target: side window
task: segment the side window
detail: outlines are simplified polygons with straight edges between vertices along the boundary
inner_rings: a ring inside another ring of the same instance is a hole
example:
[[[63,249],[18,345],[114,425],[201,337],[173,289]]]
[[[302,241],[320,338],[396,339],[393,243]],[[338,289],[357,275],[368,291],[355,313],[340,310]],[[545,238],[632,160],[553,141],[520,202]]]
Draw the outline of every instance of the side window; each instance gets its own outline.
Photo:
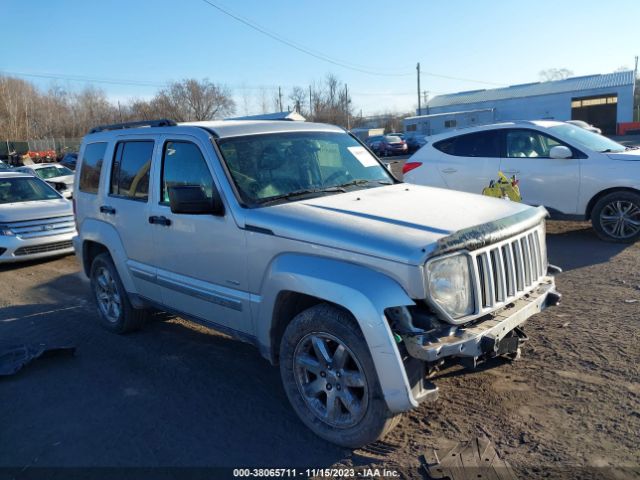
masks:
[[[459,136],[443,140],[434,144],[434,147],[441,151],[450,155],[470,157],[488,157],[495,158],[499,157],[499,131],[483,131]]]
[[[164,146],[162,172],[161,187],[161,203],[169,205],[169,187],[185,185],[199,185],[207,197],[211,200],[213,189],[213,179],[205,160],[198,146],[190,142],[180,141],[167,141]]]
[[[147,201],[149,189],[149,178],[154,145],[154,141],[124,141],[117,144],[112,168],[110,194],[140,201]]]
[[[563,144],[542,133],[532,130],[520,129],[507,130],[505,139],[506,147],[506,153],[508,158],[516,158],[520,157],[527,158],[533,158],[538,157],[545,158],[549,158],[549,153],[552,147],[561,145]]]
[[[81,167],[79,181],[79,190],[83,192],[96,194],[98,191],[101,171],[104,159],[107,143],[101,142],[86,145],[82,159],[78,163]]]

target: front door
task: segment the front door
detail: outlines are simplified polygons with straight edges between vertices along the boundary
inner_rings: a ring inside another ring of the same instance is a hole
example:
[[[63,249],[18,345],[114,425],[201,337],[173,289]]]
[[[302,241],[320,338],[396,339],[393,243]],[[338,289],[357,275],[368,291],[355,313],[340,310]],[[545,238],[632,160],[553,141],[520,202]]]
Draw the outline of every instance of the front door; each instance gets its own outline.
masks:
[[[250,333],[250,296],[247,290],[246,255],[244,230],[239,229],[229,211],[220,216],[211,215],[175,214],[171,212],[168,188],[177,185],[198,185],[210,199],[214,187],[219,191],[206,158],[207,147],[194,137],[183,135],[163,136],[161,148],[161,163],[157,173],[158,187],[150,213],[157,256],[157,279],[164,304],[172,309],[210,322],[216,326],[229,328],[237,332]],[[210,145],[209,155],[215,155]]]
[[[510,176],[515,175],[519,182],[520,190],[523,202],[535,206],[542,205],[557,212],[568,214],[578,214],[577,207],[580,179],[580,167],[579,152],[556,139],[537,130],[525,129],[506,129],[505,133],[503,157],[501,163],[501,169],[505,175]],[[567,146],[574,152],[573,158],[553,159],[548,156],[552,147],[560,145]]]

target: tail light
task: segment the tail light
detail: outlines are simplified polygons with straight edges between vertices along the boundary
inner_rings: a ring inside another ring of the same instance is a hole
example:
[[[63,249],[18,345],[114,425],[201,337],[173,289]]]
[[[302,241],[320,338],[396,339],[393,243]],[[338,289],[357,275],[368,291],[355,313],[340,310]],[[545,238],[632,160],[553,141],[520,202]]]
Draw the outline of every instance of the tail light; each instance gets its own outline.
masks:
[[[405,174],[421,166],[422,166],[422,162],[407,162],[403,165],[402,169],[402,173]]]

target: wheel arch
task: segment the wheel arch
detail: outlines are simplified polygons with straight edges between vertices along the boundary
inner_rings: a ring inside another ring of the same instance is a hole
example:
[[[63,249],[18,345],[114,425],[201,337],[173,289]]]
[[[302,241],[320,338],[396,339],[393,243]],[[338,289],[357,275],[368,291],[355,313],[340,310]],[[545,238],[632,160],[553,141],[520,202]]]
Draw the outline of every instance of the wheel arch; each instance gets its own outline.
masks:
[[[609,194],[616,192],[629,192],[633,193],[640,194],[640,190],[632,187],[612,187],[599,192],[590,199],[587,205],[585,213],[585,220],[591,220],[591,216],[594,208],[596,204],[600,199]]]
[[[396,281],[379,272],[362,266],[328,258],[297,254],[285,254],[273,260],[263,282],[266,287],[255,320],[255,330],[262,355],[274,363],[278,361],[279,343],[286,326],[300,312],[318,303],[326,302],[349,312],[359,327],[368,346],[389,408],[394,412],[406,411],[418,405],[413,397],[405,369],[389,325],[384,314],[386,308],[413,305],[413,301]]]

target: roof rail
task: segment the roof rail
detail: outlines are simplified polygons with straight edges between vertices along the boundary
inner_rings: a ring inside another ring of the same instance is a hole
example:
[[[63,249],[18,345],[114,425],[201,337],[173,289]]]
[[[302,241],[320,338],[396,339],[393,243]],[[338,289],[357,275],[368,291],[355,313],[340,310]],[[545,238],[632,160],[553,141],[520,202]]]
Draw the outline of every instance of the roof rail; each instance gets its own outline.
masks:
[[[158,127],[175,126],[178,124],[174,121],[169,119],[157,119],[155,120],[129,122],[114,124],[97,126],[91,129],[88,134],[91,134],[106,131],[134,128],[143,127]]]

